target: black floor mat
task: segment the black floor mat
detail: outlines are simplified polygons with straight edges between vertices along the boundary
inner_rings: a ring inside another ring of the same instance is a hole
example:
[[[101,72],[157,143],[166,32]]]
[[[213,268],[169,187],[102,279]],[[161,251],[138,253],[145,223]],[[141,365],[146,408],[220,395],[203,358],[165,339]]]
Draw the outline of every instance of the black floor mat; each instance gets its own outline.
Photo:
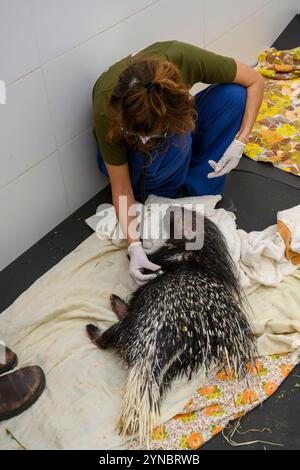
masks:
[[[238,210],[237,215],[238,226],[248,231],[253,230],[260,230],[276,222],[276,211],[288,208],[300,203],[300,177],[288,174],[267,164],[253,162],[245,157],[243,157],[237,170],[231,173],[226,186],[226,194],[232,197]],[[107,187],[47,235],[0,273],[0,284],[1,288],[0,303],[0,313],[7,307],[36,280],[70,252],[81,242],[91,234],[91,230],[85,225],[84,220],[95,213],[97,206],[102,203],[111,201],[110,187]],[[299,385],[300,367],[298,367],[284,382],[278,391],[260,407],[248,414],[242,421],[242,430],[269,428],[273,434],[252,432],[235,439],[242,441],[248,441],[258,439],[281,443],[285,447],[274,447],[263,444],[254,444],[243,447],[234,447],[233,450],[268,449],[300,449],[300,432],[299,428],[300,416],[300,390]],[[297,15],[275,42],[274,46],[280,49],[289,49],[300,45],[300,16]],[[222,436],[218,435],[204,446],[204,450],[233,449]]]
[[[233,199],[237,210],[237,223],[239,227],[247,231],[262,230],[271,225],[276,223],[276,218],[277,212],[294,206],[300,203],[300,190],[286,184],[280,181],[274,181],[268,176],[263,176],[263,170],[259,169],[257,173],[243,170],[237,170],[231,173],[226,187],[225,194]],[[251,166],[256,163],[249,160]],[[244,165],[248,167],[248,160]]]

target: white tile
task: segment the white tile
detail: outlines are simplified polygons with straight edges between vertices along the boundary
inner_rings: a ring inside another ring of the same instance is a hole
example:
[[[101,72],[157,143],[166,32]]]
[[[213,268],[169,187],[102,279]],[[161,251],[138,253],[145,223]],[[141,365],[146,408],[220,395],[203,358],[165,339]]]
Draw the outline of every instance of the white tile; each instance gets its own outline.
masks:
[[[107,0],[30,0],[36,27],[37,35],[42,63],[54,58],[72,48],[132,14],[151,3],[153,3],[153,0],[112,0],[108,2]]]
[[[97,78],[107,67],[136,50],[147,46],[154,42],[175,39],[193,43],[202,46],[203,42],[202,0],[190,0],[184,3],[179,0],[164,0],[150,7],[109,30],[92,40],[44,66],[44,73],[58,140],[60,145],[65,143],[92,124],[92,102],[91,95],[93,86]],[[186,3],[194,14],[190,15]]]
[[[259,52],[270,46],[290,21],[296,13],[296,6],[297,2],[294,0],[289,0],[283,4],[281,0],[274,0],[258,12],[244,21],[215,41],[209,44],[208,49],[218,53],[231,56],[247,64],[252,65],[256,64]]]
[[[30,9],[28,3],[23,0],[0,0],[0,79],[4,81],[8,84],[39,66],[39,57]]]
[[[0,161],[1,165],[0,180],[0,187],[6,184],[37,162],[54,152],[56,148],[55,138],[50,120],[47,99],[41,72],[39,69],[14,83],[7,88],[6,104],[0,106]]]
[[[204,43],[206,45],[215,40],[231,28],[246,18],[271,1],[272,0],[253,0],[249,1],[233,0],[205,0],[205,6],[204,10],[205,14],[205,30]]]
[[[300,0],[287,0],[286,4],[287,6],[290,10],[294,17],[296,14],[300,14]],[[275,1],[277,0],[272,0]]]
[[[2,269],[25,251],[49,231],[69,215],[61,172],[59,166],[58,157],[57,152],[10,184],[0,190],[0,209],[1,219],[0,242],[0,270]]]
[[[71,212],[73,212],[107,185],[109,180],[100,173],[96,160],[96,146],[95,139],[91,130],[83,133],[60,148],[60,160],[66,189]]]

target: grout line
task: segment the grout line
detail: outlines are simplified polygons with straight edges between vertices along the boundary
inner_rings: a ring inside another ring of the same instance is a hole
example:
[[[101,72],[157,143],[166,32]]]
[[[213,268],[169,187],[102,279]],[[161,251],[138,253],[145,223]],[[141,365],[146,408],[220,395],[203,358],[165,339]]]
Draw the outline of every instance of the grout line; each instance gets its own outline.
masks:
[[[73,140],[79,137],[90,130],[92,130],[92,126],[87,126],[89,127],[85,128],[77,133],[76,134],[61,145],[55,144],[57,145],[54,151],[38,160],[30,166],[17,175],[6,183],[4,185],[0,186],[0,191],[7,186],[14,182],[20,177],[21,177],[36,166],[43,162],[56,153],[60,153],[60,149],[69,143]],[[55,136],[55,131],[54,133],[54,138]],[[56,138],[55,141],[56,143]]]
[[[59,144],[54,125],[46,82],[44,74],[43,66],[52,61],[54,61],[59,57],[68,54],[71,50],[76,48],[95,38],[106,31],[136,15],[140,12],[149,8],[156,4],[162,0],[156,0],[148,5],[107,28],[72,48],[49,61],[37,67],[15,80],[6,85],[8,87],[13,84],[31,74],[39,70],[41,70],[47,101],[51,123],[56,145],[56,149],[46,156],[37,161],[22,172],[0,187],[0,190],[14,182],[36,166],[49,158],[56,153],[58,154],[58,159],[63,181],[66,198],[69,210],[71,211],[71,208],[69,200],[64,176],[61,163],[61,154],[60,149],[92,128],[90,125],[82,130],[75,134],[63,143]],[[203,0],[203,13],[202,17],[203,25],[203,48],[219,39],[230,31],[236,28],[237,26],[256,14],[275,0],[268,0],[265,4],[224,32],[219,36],[209,43],[205,44],[205,32],[206,34],[205,25],[206,25],[205,18],[206,4],[207,0]],[[299,15],[300,13],[300,7],[299,9]]]
[[[41,69],[41,66],[39,66],[25,73],[24,75],[20,76],[16,79],[10,82],[6,83],[6,88],[11,87],[9,86],[13,85],[19,81],[25,78],[29,75],[38,71]]]
[[[155,0],[141,9],[137,10],[133,13],[113,24],[96,33],[96,34],[76,44],[70,48],[45,62],[41,61],[40,65],[31,70],[27,72],[23,75],[10,82],[6,82],[6,88],[13,84],[29,75],[34,72],[39,70],[48,65],[79,47],[80,47],[90,41],[95,39],[102,34],[107,31],[121,24],[130,18],[135,16],[141,12],[149,8],[163,0]],[[39,57],[40,59],[40,53],[39,44],[36,39],[38,47]]]
[[[41,68],[42,61],[42,57],[39,40],[38,39],[38,34],[37,27],[36,16],[34,13],[34,6],[32,1],[30,1],[28,6],[30,13],[33,27],[33,31],[38,54],[39,62],[40,65],[38,66]]]
[[[129,15],[126,17],[107,27],[100,31],[94,35],[79,43],[78,43],[66,51],[51,59],[41,65],[42,67],[49,64],[50,63],[67,54],[78,47],[80,47],[90,41],[95,39],[102,34],[119,25],[128,20],[128,19],[137,15],[141,12],[147,9],[160,2],[162,0],[156,0],[151,3]]]
[[[92,131],[93,129],[93,125],[89,125],[89,126],[77,132],[71,137],[66,140],[66,141],[61,144],[58,144],[58,149],[63,147],[69,143],[73,140],[79,137],[83,134],[90,130]]]
[[[48,91],[43,69],[41,69],[43,83],[47,101],[50,120],[51,125],[56,145],[56,149],[58,156],[58,161],[61,174],[63,183],[66,200],[67,206],[69,210],[69,211],[71,215],[71,207],[69,197],[68,195],[66,182],[62,166],[61,157],[60,147],[58,142],[58,138],[56,134],[55,124],[54,121],[52,113]]]
[[[209,42],[204,44],[204,46],[205,48],[216,41],[223,37],[224,35],[233,30],[242,23],[258,13],[258,12],[262,10],[267,6],[273,2],[275,0],[268,0],[267,2],[252,13],[245,17],[241,20],[236,23],[231,27],[226,30],[221,34],[218,36],[213,40]]]
[[[57,149],[58,158],[58,162],[62,178],[65,194],[67,206],[69,210],[69,211],[70,216],[72,212],[71,207],[69,196],[68,194],[66,182],[62,166],[60,148]]]
[[[16,181],[16,180],[20,178],[30,171],[38,165],[45,161],[59,151],[56,149],[45,157],[37,161],[28,167],[23,171],[17,175],[9,181],[0,187],[0,191]]]
[[[71,52],[71,51],[96,38],[105,32],[124,22],[134,16],[160,2],[162,0],[155,0],[144,7],[137,10],[133,13],[104,29],[100,31],[96,34],[77,44],[63,53],[44,63],[41,62],[39,66],[32,69],[16,79],[6,84],[7,88],[30,75],[40,70],[41,72],[48,106],[48,110],[53,134],[55,139],[56,149],[48,155],[40,159],[0,187],[0,191],[17,180],[38,165],[56,153],[58,157],[58,161],[62,177],[67,205],[71,215],[72,212],[69,198],[64,173],[62,168],[61,153],[60,149],[77,137],[91,129],[90,125],[86,128],[78,132],[61,145],[59,143],[54,123],[47,86],[44,73],[44,66]],[[36,42],[38,46],[39,58],[41,57],[40,54],[39,44],[37,40],[36,28],[34,26]],[[34,20],[33,23],[35,25]]]

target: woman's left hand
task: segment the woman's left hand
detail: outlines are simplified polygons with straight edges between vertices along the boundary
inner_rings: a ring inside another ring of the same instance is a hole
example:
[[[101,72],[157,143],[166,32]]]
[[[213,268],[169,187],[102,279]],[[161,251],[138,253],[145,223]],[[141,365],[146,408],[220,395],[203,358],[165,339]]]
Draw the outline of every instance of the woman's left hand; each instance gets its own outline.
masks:
[[[214,172],[208,174],[207,177],[212,178],[219,177],[229,173],[235,168],[236,168],[238,164],[243,153],[244,148],[246,144],[236,139],[230,144],[230,145],[225,152],[223,156],[218,163],[212,160],[209,160],[209,164],[214,170]]]

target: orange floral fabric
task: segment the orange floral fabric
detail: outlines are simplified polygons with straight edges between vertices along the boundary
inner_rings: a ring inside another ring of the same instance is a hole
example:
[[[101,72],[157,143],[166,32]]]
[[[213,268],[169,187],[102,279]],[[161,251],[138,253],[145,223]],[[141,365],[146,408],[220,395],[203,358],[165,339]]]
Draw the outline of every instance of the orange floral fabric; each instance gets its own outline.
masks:
[[[245,155],[256,161],[270,162],[276,167],[300,176],[300,47],[290,50],[278,51],[274,48],[268,49],[260,54],[256,68],[265,78],[265,91],[264,98],[250,137],[244,151]]]
[[[232,421],[241,417],[272,395],[300,360],[300,352],[259,357],[253,366],[248,367],[249,376],[245,382],[237,382],[233,375],[226,369],[210,374],[207,383],[193,394],[184,406],[183,410],[168,422],[158,427],[153,431],[150,449],[173,450],[191,450],[200,449],[203,444],[220,432]],[[130,449],[139,449],[143,448],[136,440],[129,444]]]

